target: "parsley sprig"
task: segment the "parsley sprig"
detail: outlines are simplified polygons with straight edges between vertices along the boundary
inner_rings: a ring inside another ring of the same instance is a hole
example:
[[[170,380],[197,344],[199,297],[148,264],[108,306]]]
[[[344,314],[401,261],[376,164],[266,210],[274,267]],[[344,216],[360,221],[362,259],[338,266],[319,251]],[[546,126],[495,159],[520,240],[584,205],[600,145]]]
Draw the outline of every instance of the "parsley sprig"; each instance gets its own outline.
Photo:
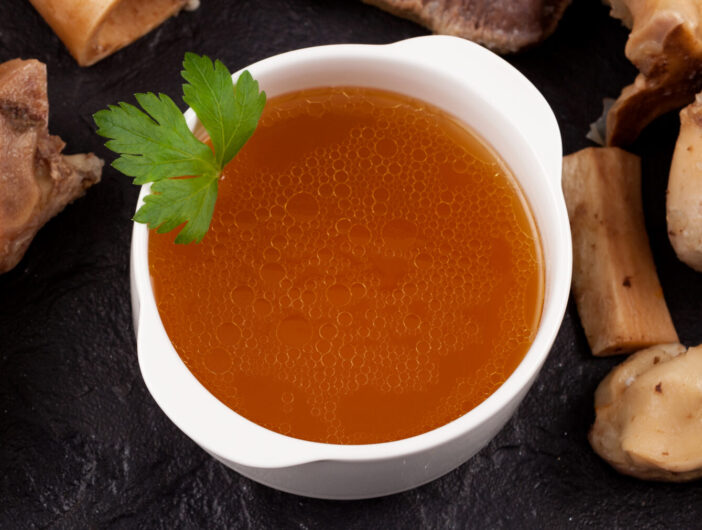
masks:
[[[222,62],[192,53],[186,53],[181,74],[187,83],[183,85],[183,99],[195,112],[210,137],[212,148],[201,141],[190,131],[183,115],[171,98],[164,94],[134,94],[143,111],[130,103],[120,102],[94,114],[98,134],[109,139],[104,145],[120,155],[111,165],[133,179],[133,184],[140,185],[151,182],[151,193],[145,197],[144,203],[134,216],[135,221],[146,224],[161,233],[170,231],[185,223],[175,239],[176,243],[200,242],[209,228],[218,191],[218,181],[224,167],[239,151],[255,131],[267,97],[247,70],[239,76],[235,87],[229,71]]]

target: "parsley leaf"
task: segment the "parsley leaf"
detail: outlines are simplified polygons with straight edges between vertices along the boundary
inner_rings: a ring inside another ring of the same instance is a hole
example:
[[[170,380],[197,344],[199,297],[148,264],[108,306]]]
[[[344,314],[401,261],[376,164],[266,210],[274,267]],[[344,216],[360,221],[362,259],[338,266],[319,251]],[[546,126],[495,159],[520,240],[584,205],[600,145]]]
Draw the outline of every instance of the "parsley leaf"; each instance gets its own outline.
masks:
[[[149,113],[151,117],[134,106],[123,102],[96,113],[94,118],[99,127],[97,134],[113,139],[104,144],[111,150],[121,154],[111,165],[126,175],[135,178],[134,184],[140,185],[149,182],[155,182],[168,177],[188,175],[215,174],[219,171],[211,149],[195,137],[189,129],[183,115],[171,98],[164,94],[135,94],[138,103]]]
[[[104,145],[120,155],[111,165],[133,179],[136,185],[152,182],[151,194],[145,197],[144,203],[134,217],[134,221],[144,223],[162,233],[184,225],[175,240],[176,243],[200,242],[209,228],[218,191],[218,181],[224,167],[238,152],[254,132],[267,98],[247,70],[239,76],[235,87],[229,72],[222,62],[188,52],[184,58],[182,76],[188,82],[183,85],[184,101],[191,106],[209,134],[213,149],[195,137],[188,127],[183,115],[171,98],[164,94],[134,94],[142,110],[133,105],[122,102],[95,113],[93,117],[98,127],[97,134],[109,139]]]
[[[175,242],[179,243],[200,242],[208,230],[218,192],[218,179],[207,176],[196,177],[155,182],[152,186],[152,191],[157,193],[148,194],[144,199],[145,204],[139,209],[134,218],[136,222],[146,223],[151,227],[158,227],[156,232],[161,233],[173,230],[183,223],[188,222],[176,237]]]
[[[258,84],[252,77],[248,71],[244,71],[239,78],[235,90],[230,73],[219,59],[213,63],[209,57],[186,53],[182,75],[189,84],[183,85],[184,101],[193,108],[212,140],[218,164],[225,165],[233,158],[253,133],[266,101],[265,93],[259,93]]]

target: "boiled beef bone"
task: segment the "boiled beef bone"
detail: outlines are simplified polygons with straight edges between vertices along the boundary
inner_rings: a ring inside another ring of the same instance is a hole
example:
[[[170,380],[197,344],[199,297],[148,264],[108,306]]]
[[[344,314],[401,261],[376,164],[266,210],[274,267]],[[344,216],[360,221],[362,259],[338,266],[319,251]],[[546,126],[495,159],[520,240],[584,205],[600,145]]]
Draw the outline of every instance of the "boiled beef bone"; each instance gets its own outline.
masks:
[[[51,218],[58,213],[70,202],[83,195],[85,190],[100,180],[103,161],[93,154],[61,155],[65,143],[57,136],[51,136],[48,132],[48,103],[45,65],[35,60],[14,60],[0,64],[0,273],[10,270],[20,261],[37,231]]]
[[[612,15],[620,19],[632,29],[624,53],[640,72],[633,84],[625,87],[607,115],[607,145],[628,145],[636,139],[643,128],[660,115],[691,103],[702,88],[702,2],[698,0],[607,0],[612,6]]]
[[[64,43],[80,66],[89,66],[117,51],[149,32],[182,9],[191,10],[199,6],[199,0],[29,0]]]
[[[625,362],[614,368],[598,387],[595,396],[596,419],[589,434],[589,440],[594,450],[619,472],[647,480],[682,482],[702,477],[702,345],[687,349],[679,344],[672,343],[653,346],[633,354]]]
[[[695,101],[680,112],[680,129],[670,169],[666,199],[668,233],[670,241],[679,259],[696,270],[702,272],[702,106],[702,92]]]
[[[542,41],[554,31],[564,11],[571,0],[363,0],[369,4],[374,5],[401,17],[406,18],[425,26],[435,33],[458,36],[474,41],[499,53],[515,52]]]
[[[606,356],[627,353],[660,343],[678,342],[678,337],[665,301],[646,233],[641,198],[641,169],[639,157],[618,148],[586,148],[563,158],[563,191],[568,211],[573,241],[573,293],[586,336],[594,356]]]

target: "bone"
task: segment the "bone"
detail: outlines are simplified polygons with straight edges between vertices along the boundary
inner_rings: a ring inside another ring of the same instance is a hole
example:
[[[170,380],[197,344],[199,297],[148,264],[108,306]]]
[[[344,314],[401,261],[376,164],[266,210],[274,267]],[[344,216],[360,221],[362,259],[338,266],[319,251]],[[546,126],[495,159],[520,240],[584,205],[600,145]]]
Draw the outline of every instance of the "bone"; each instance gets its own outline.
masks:
[[[607,114],[607,145],[622,146],[631,144],[645,127],[658,116],[691,103],[702,88],[702,3],[698,0],[609,0],[612,10],[611,14],[632,28],[625,50],[626,57],[636,66],[640,73],[632,84],[624,88],[619,97]]]
[[[144,35],[183,9],[191,10],[198,8],[198,3],[191,0],[29,0],[62,41],[76,60],[80,66],[89,66],[106,57]]]
[[[681,126],[672,161],[669,177],[667,199],[666,198],[668,232],[670,241],[679,259],[697,271],[702,271],[702,189],[702,93],[697,96],[696,102],[683,109],[680,114]]]
[[[14,60],[0,64],[0,273],[10,270],[20,261],[38,230],[51,218],[62,210],[66,205],[84,194],[85,190],[100,180],[103,161],[92,154],[83,154],[67,156],[61,154],[65,143],[57,136],[50,136],[48,130],[48,103],[45,65],[35,60]]]
[[[618,471],[641,479],[680,482],[702,477],[702,376],[702,345],[685,351],[685,347],[679,344],[659,345],[637,352],[613,370],[600,384],[595,395],[596,419],[589,434],[589,440],[594,450]]]
[[[563,158],[563,188],[571,226],[573,242],[573,291],[583,327],[594,356],[604,356],[627,353],[659,343],[679,342],[658,279],[645,228],[641,200],[639,158],[618,148],[588,148]]]
[[[539,43],[552,34],[571,0],[370,0],[363,0],[367,3],[423,25],[435,33],[459,36],[476,42],[498,53],[516,52]]]

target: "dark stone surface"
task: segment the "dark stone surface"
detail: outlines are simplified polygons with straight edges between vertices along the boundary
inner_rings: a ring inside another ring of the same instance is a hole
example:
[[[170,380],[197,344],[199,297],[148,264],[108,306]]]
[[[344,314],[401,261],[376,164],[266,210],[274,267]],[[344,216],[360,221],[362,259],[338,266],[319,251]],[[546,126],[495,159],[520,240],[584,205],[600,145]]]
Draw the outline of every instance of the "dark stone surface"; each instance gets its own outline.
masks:
[[[590,451],[585,435],[593,418],[592,395],[597,383],[618,360],[594,359],[589,352],[572,303],[545,368],[516,415],[490,445],[461,468],[422,488],[386,498],[354,502],[317,501],[281,493],[247,480],[213,460],[170,423],[149,395],[139,374],[130,315],[128,273],[130,221],[138,191],[126,178],[107,168],[102,182],[43,228],[16,269],[0,277],[0,528],[52,527],[313,528],[410,528],[699,527],[702,519],[702,482],[678,485],[642,482],[618,475]],[[219,57],[233,70],[276,53],[312,45],[342,42],[385,43],[426,33],[419,27],[354,0],[206,0],[198,12],[180,15],[125,50],[88,69],[80,69],[29,4],[21,0],[0,2],[0,60],[32,56],[48,63],[52,131],[67,140],[69,152],[93,151],[111,160],[92,128],[91,113],[141,90],[180,94],[179,66],[186,49]],[[566,153],[585,146],[587,125],[600,114],[602,96],[615,95],[635,72],[622,53],[627,34],[597,1],[575,0],[554,36],[539,47],[509,59],[541,89],[553,106],[562,129]],[[689,345],[702,342],[702,328],[699,324],[702,277],[677,261],[666,237],[664,197],[668,169],[678,127],[676,115],[668,115],[651,125],[633,149],[643,156],[645,216],[664,290],[681,339]]]

